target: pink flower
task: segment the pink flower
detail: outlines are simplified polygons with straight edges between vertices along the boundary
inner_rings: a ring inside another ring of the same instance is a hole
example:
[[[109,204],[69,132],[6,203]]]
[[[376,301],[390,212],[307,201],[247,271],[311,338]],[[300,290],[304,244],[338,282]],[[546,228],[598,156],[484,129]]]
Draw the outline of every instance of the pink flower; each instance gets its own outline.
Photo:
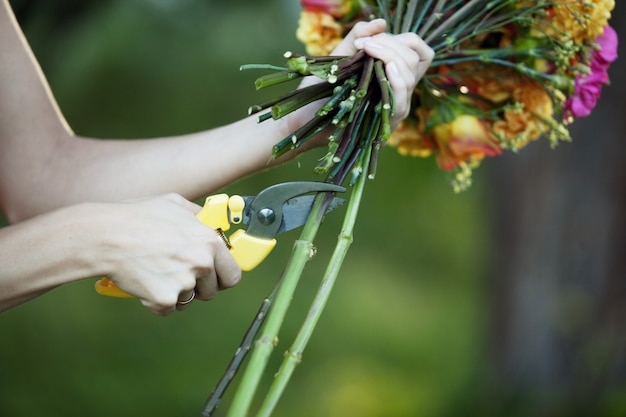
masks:
[[[606,26],[603,35],[600,36],[595,40],[599,47],[599,50],[594,51],[593,55],[592,64],[603,66],[606,68],[617,58],[618,36],[614,29],[610,26]]]
[[[572,96],[566,101],[565,106],[566,112],[575,118],[585,117],[589,115],[595,107],[598,99],[601,94],[602,85],[607,83],[606,82],[607,77],[605,72],[597,72],[584,77],[577,77],[575,81],[575,91],[573,96]]]
[[[616,33],[610,26],[606,26],[603,35],[599,36],[596,41],[599,49],[593,52],[590,67],[591,73],[585,75],[577,76],[575,80],[575,85],[574,94],[568,98],[565,104],[565,116],[577,118],[588,116],[596,106],[597,101],[601,94],[602,86],[609,83],[608,69],[610,65],[617,57],[617,52],[618,38]]]

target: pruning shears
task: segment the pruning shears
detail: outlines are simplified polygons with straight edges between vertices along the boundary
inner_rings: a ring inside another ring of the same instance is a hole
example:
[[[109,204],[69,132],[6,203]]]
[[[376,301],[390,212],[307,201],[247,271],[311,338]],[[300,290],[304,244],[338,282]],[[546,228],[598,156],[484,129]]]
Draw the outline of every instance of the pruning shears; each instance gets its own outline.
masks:
[[[345,187],[321,182],[288,182],[273,185],[263,190],[256,196],[246,196],[218,194],[207,197],[203,206],[196,216],[203,224],[214,229],[224,241],[233,257],[243,271],[253,270],[266,258],[276,245],[276,235],[304,225],[311,211],[315,196],[304,194],[324,192],[345,192]],[[113,281],[105,277],[96,282],[95,288],[98,293],[106,296],[128,298],[133,297],[118,288]],[[343,204],[345,200],[334,197],[326,210],[327,212]],[[229,238],[224,234],[233,225],[245,224],[247,229],[239,228]]]

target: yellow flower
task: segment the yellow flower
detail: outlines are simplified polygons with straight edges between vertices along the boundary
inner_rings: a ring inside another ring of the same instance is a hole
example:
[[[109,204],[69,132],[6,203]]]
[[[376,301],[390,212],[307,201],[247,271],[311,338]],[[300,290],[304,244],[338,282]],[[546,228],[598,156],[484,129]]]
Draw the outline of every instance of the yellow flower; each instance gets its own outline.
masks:
[[[615,6],[615,0],[564,0],[566,1],[555,2],[549,9],[545,24],[539,26],[540,30],[535,30],[534,34],[540,36],[542,32],[554,37],[562,41],[571,40],[577,44],[593,41],[603,33],[603,28],[607,25],[611,17],[611,13]],[[528,6],[535,2],[527,0],[520,2],[520,6]]]
[[[309,55],[320,56],[326,56],[340,43],[344,35],[344,28],[332,15],[321,12],[305,11],[301,12],[299,23],[296,33],[296,36],[299,41],[303,42]]]
[[[611,17],[611,12],[615,6],[615,0],[597,0],[592,2],[580,0],[573,2],[557,3],[554,7],[554,15],[553,23],[556,27],[569,34],[574,42],[579,43],[587,41],[594,41],[598,36],[602,34],[605,27]],[[580,20],[582,17],[582,25]]]
[[[409,117],[402,121],[396,129],[391,135],[387,142],[388,146],[396,147],[397,151],[402,155],[407,155],[417,157],[427,157],[431,155],[435,148],[432,138],[424,134],[424,121],[427,118],[426,111],[423,107],[418,107],[415,111],[415,117]]]

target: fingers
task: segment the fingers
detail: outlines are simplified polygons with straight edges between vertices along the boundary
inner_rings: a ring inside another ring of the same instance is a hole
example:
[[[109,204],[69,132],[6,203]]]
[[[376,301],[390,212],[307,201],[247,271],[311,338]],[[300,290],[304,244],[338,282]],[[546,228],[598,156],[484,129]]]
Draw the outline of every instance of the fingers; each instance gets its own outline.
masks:
[[[215,298],[219,290],[230,288],[236,285],[241,279],[242,273],[241,269],[231,255],[226,245],[221,238],[217,237],[215,242],[212,246],[212,251],[213,256],[211,264],[206,268],[202,274],[199,274],[196,283],[196,298],[207,301]]]
[[[414,33],[405,33],[397,35],[392,35],[384,32],[386,28],[386,22],[382,19],[378,19],[368,22],[358,22],[331,54],[336,55],[351,55],[362,49],[369,55],[384,62],[387,76],[394,95],[395,105],[395,114],[391,121],[393,129],[408,115],[414,90],[420,79],[424,76],[434,57],[434,52],[421,38]]]
[[[218,250],[215,255],[215,270],[217,274],[219,290],[233,287],[238,284],[242,276],[242,270],[231,255],[226,245],[220,245]]]
[[[348,40],[353,42],[355,39],[363,37],[372,36],[376,34],[384,32],[386,28],[387,24],[384,19],[377,19],[367,22],[358,22],[349,33],[346,37]]]
[[[236,285],[241,280],[241,271],[225,244],[215,231],[205,225],[193,215],[202,208],[177,194],[169,194],[132,202],[127,205],[120,205],[121,209],[130,212],[125,214],[135,219],[133,233],[123,233],[118,244],[121,254],[134,253],[136,256],[121,256],[115,258],[114,274],[116,282],[121,289],[140,298],[142,303],[155,314],[166,315],[187,309],[195,299],[207,301],[216,297],[219,291]],[[137,211],[142,215],[137,217]]]
[[[182,292],[176,304],[176,310],[181,311],[187,308],[188,308],[189,304],[194,300],[196,293],[195,289],[190,291],[186,291]]]
[[[396,36],[385,33],[378,33],[372,36],[368,36],[355,39],[354,44],[358,49],[362,49],[369,55],[385,63],[386,74],[393,92],[396,106],[396,112],[392,120],[392,128],[396,127],[398,123],[408,115],[414,90],[417,84],[427,71],[434,57],[434,52],[420,37],[413,33],[404,33]]]
[[[210,301],[216,297],[219,290],[218,278],[216,272],[214,268],[210,268],[203,273],[198,275],[196,281],[196,298],[200,300],[206,301]]]
[[[413,33],[406,33],[397,35],[396,39],[403,43],[404,45],[417,54],[417,64],[414,68],[414,61],[410,67],[414,74],[416,79],[415,84],[425,75],[433,60],[435,55],[433,49],[420,37]],[[399,54],[403,51],[398,50]],[[416,59],[413,55],[411,58]]]
[[[386,21],[382,19],[376,19],[369,22],[358,22],[331,54],[334,55],[353,55],[358,49],[353,42],[360,38],[373,36],[379,33],[383,33],[386,28]]]
[[[196,275],[195,288],[190,291],[182,291],[176,304],[176,310],[180,311],[185,310],[194,299],[206,301],[214,299],[217,295],[219,291],[235,286],[241,279],[242,273],[240,268],[231,255],[228,249],[221,238],[217,238],[211,242],[212,256],[207,265]]]

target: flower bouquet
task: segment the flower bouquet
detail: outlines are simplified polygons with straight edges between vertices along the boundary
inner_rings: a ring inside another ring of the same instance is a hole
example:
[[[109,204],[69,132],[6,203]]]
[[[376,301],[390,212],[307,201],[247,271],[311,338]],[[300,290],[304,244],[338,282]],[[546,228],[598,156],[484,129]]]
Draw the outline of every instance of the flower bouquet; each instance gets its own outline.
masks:
[[[352,239],[352,233],[366,181],[375,177],[379,152],[386,145],[405,155],[436,158],[437,165],[448,174],[450,184],[455,191],[466,190],[471,184],[471,173],[485,158],[499,155],[506,150],[516,152],[532,141],[545,136],[554,147],[561,141],[569,141],[568,124],[592,111],[604,85],[609,83],[607,69],[617,56],[617,34],[608,24],[615,0],[302,0],[303,9],[296,36],[306,45],[306,54],[286,53],[284,66],[246,65],[246,69],[268,69],[273,71],[256,79],[257,90],[311,75],[320,78],[321,82],[291,91],[272,100],[250,107],[250,113],[259,113],[259,123],[271,118],[278,119],[314,101],[323,100],[321,107],[310,121],[275,145],[272,154],[276,158],[324,132],[328,140],[327,152],[313,169],[328,182],[353,186],[339,239],[310,310],[258,412],[259,417],[271,415],[310,337],[327,300]],[[330,198],[320,194],[278,286],[266,299],[226,373],[207,402],[203,415],[211,415],[247,353],[254,343],[253,353],[229,410],[229,416],[246,416],[248,412],[305,263],[314,252],[313,241]],[[329,56],[330,52],[357,21],[384,18],[391,33],[415,32],[436,52],[432,65],[415,89],[410,114],[392,134],[389,119],[394,111],[393,96],[381,62],[359,52],[352,56]]]

